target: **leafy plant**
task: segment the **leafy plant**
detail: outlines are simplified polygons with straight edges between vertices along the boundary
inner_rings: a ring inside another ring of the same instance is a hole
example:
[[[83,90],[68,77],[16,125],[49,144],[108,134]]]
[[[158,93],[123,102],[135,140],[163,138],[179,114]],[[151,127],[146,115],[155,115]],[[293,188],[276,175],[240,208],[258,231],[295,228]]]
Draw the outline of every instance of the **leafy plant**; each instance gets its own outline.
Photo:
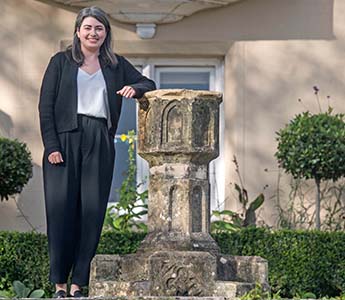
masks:
[[[263,288],[261,284],[257,283],[256,282],[255,288],[248,292],[240,298],[242,299],[240,300],[265,300],[282,299],[280,295],[280,290],[276,293],[271,293]],[[292,298],[296,300],[299,299],[317,299],[317,297],[314,293],[310,292],[299,292],[301,293],[296,293],[296,295]],[[332,299],[336,300],[341,299],[340,297],[332,298],[325,297],[321,299]]]
[[[296,299],[317,299],[317,297],[314,293],[310,292],[302,292],[298,293],[297,291],[295,298],[294,296],[294,299],[298,298]]]
[[[267,300],[272,299],[272,298],[269,291],[265,290],[260,283],[256,283],[255,288],[251,290],[241,297],[241,300]]]
[[[277,157],[279,165],[288,173],[292,174],[293,178],[314,179],[317,188],[315,204],[315,227],[320,230],[320,184],[322,180],[331,180],[335,181],[345,175],[345,123],[343,114],[334,114],[330,107],[326,113],[311,114],[309,111],[296,115],[291,122],[282,129],[277,132],[278,147],[275,156]],[[316,96],[319,90],[314,88]]]
[[[22,282],[17,280],[18,281],[14,281],[11,288],[5,291],[0,291],[0,297],[7,298],[14,298],[12,297],[19,298],[41,298],[44,296],[45,292],[41,289],[35,289],[25,286]]]
[[[3,201],[4,199],[8,200],[9,196],[16,194],[21,192],[24,186],[29,180],[32,176],[32,170],[31,155],[25,143],[20,142],[17,140],[11,140],[6,138],[0,137],[0,201]]]
[[[331,276],[330,280],[334,286],[344,294],[344,299],[345,297],[345,261],[342,261],[339,265],[339,267],[335,269]]]
[[[127,174],[123,182],[119,192],[120,196],[119,202],[107,208],[104,224],[104,230],[112,230],[120,232],[128,232],[133,230],[140,230],[146,232],[147,230],[147,224],[137,221],[147,214],[147,200],[148,194],[147,190],[140,193],[137,189],[141,184],[137,185],[136,180],[135,143],[136,138],[135,133],[132,129],[127,135],[122,134],[121,141],[129,143],[128,152],[128,162],[129,164]]]
[[[247,190],[244,187],[237,160],[235,155],[233,161],[236,167],[236,171],[240,184],[235,183],[234,186],[238,196],[238,200],[243,208],[241,213],[234,212],[230,210],[221,210],[223,211],[214,210],[211,214],[219,219],[211,223],[211,231],[215,232],[234,231],[238,230],[244,227],[252,226],[256,226],[256,210],[260,208],[264,202],[265,199],[262,193],[257,196],[254,200],[250,202],[249,199]]]

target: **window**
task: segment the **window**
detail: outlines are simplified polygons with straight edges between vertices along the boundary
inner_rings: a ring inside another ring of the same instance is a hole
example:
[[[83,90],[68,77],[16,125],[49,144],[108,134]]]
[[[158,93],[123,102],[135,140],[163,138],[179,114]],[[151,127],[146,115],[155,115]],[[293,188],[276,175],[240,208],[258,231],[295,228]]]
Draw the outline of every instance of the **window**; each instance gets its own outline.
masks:
[[[210,90],[210,78],[214,72],[213,68],[199,68],[167,67],[158,68],[156,70],[156,82],[160,89],[178,89],[185,88],[183,89],[206,90]]]
[[[123,98],[121,113],[117,130],[114,140],[116,150],[115,163],[115,167],[113,173],[113,178],[109,198],[109,202],[119,202],[119,192],[118,192],[127,173],[128,167],[128,151],[129,143],[121,141],[121,135],[126,134],[131,130],[137,131],[137,115],[136,111],[137,109],[136,100],[134,99]],[[140,66],[136,67],[140,72],[141,70]]]
[[[223,65],[219,60],[195,59],[182,60],[176,59],[146,60],[132,59],[131,62],[139,68],[145,76],[155,79],[158,88],[162,89],[179,88],[202,90],[214,90],[222,92],[223,88]],[[116,137],[116,170],[113,182],[112,191],[109,201],[118,201],[118,195],[113,191],[120,187],[128,164],[126,162],[128,145],[120,141],[120,135],[132,129],[136,129],[136,113],[138,109],[134,100],[124,99],[120,122]],[[210,163],[209,172],[211,187],[211,209],[222,206],[224,201],[224,175],[223,152],[223,109],[221,104],[220,127],[220,157]],[[141,184],[139,189],[143,190],[147,188],[148,172],[148,163],[137,154],[137,182]]]
[[[121,186],[122,182],[126,175],[128,168],[128,151],[129,143],[121,141],[121,134],[127,134],[129,130],[133,130],[136,132],[137,123],[136,106],[136,100],[132,99],[123,98],[122,110],[117,131],[114,140],[116,150],[115,163],[115,167],[113,173],[113,179],[109,198],[109,202],[119,202],[119,194],[118,192]]]

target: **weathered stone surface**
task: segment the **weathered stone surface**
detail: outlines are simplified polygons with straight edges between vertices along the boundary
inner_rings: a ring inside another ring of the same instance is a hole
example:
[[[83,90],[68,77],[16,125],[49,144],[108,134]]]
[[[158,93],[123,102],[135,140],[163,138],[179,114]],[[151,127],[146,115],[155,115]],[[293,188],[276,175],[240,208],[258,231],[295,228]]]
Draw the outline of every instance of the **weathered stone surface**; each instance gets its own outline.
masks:
[[[122,256],[99,255],[93,260],[90,281],[90,296],[103,296],[124,295],[139,296],[143,295],[162,296],[220,296],[233,297],[240,296],[254,288],[256,282],[260,283],[264,289],[269,290],[267,261],[260,257],[240,256],[212,255],[206,252],[188,251],[157,251],[147,255],[134,254]]]
[[[206,164],[211,160],[217,157],[219,153],[219,105],[222,100],[222,95],[218,93],[206,91],[178,90],[159,90],[146,93],[141,102],[141,108],[139,111],[139,136],[138,151],[142,157],[149,161],[151,167],[157,165],[161,165],[165,163],[185,163]]]
[[[208,173],[208,162],[219,155],[219,105],[222,98],[222,94],[206,91],[178,90],[159,90],[144,94],[145,98],[141,100],[141,108],[139,112],[139,138],[138,151],[150,164],[148,227],[149,233],[138,251],[143,252],[158,250],[208,251],[212,253],[219,253],[219,248],[209,234],[210,230],[210,207]]]
[[[106,281],[111,280],[116,280],[120,278],[121,274],[121,257],[118,255],[97,255],[93,260],[91,264],[91,266],[90,279],[95,281],[102,280]]]
[[[118,255],[97,255],[93,260],[91,265],[90,280],[94,283],[100,281],[123,281],[121,282],[130,281],[136,281],[147,280],[148,276],[148,255],[132,254],[120,256]]]
[[[251,290],[255,287],[255,283],[232,282],[229,281],[216,281],[214,290],[213,291],[213,296],[224,296],[228,298],[233,298],[242,296]]]
[[[267,260],[257,256],[231,256],[223,255],[218,257],[217,272],[217,276],[219,280],[230,281],[245,282],[249,282],[253,283],[257,282],[263,285],[268,284],[268,267]]]
[[[144,99],[140,100],[139,125],[139,139],[138,152],[149,162],[150,170],[148,224],[148,233],[136,254],[121,256],[96,256],[92,264],[90,283],[90,296],[110,297],[115,295],[138,296],[201,296],[205,297],[220,296],[231,298],[242,295],[254,287],[256,281],[268,288],[267,277],[267,262],[260,257],[244,257],[222,256],[219,252],[219,247],[210,235],[210,206],[208,172],[208,162],[218,156],[219,132],[219,105],[221,101],[221,94],[205,91],[175,90],[158,90],[146,94]]]
[[[150,282],[152,283],[151,290],[151,295],[156,296],[211,296],[216,275],[216,257],[206,252],[172,251],[174,252],[157,252],[150,257]]]
[[[145,282],[145,278],[147,278],[147,259],[139,255],[127,255],[123,256],[113,255],[97,255],[93,260],[91,266],[89,290],[89,296],[123,296],[134,295],[138,296],[145,295],[149,295],[149,290],[146,285],[150,283]]]

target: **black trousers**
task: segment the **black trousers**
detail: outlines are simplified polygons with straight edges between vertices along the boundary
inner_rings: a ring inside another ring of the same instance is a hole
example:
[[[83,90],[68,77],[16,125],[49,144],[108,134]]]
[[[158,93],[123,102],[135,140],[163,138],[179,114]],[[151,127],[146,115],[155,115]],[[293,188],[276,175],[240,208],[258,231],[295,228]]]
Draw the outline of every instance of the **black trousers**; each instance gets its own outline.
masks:
[[[50,164],[47,158],[47,154],[44,154],[43,163],[44,186],[46,210],[48,240],[50,261],[50,280],[54,283],[66,283],[72,270],[71,282],[83,286],[87,285],[89,281],[90,263],[95,254],[101,232],[111,185],[115,154],[113,139],[108,132],[106,119],[78,115],[78,130],[59,134],[59,138],[64,162],[56,165]]]

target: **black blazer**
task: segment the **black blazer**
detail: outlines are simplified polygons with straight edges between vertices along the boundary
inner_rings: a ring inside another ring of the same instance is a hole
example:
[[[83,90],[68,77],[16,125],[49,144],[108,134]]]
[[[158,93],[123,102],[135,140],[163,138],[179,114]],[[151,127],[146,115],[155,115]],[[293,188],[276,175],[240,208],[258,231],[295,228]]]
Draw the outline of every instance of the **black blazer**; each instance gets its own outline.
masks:
[[[58,53],[51,58],[44,76],[40,92],[39,109],[40,125],[42,138],[46,155],[56,151],[61,151],[58,136],[59,133],[75,130],[78,126],[77,121],[77,79],[78,65],[72,58],[71,51],[66,51]],[[106,83],[110,113],[111,125],[109,132],[111,136],[115,135],[121,111],[122,103],[122,96],[115,93],[126,85],[132,86],[136,92],[135,98],[141,98],[145,92],[156,89],[155,83],[138,72],[124,57],[116,55],[118,61],[115,65],[106,64],[104,61],[100,60],[101,69]]]

